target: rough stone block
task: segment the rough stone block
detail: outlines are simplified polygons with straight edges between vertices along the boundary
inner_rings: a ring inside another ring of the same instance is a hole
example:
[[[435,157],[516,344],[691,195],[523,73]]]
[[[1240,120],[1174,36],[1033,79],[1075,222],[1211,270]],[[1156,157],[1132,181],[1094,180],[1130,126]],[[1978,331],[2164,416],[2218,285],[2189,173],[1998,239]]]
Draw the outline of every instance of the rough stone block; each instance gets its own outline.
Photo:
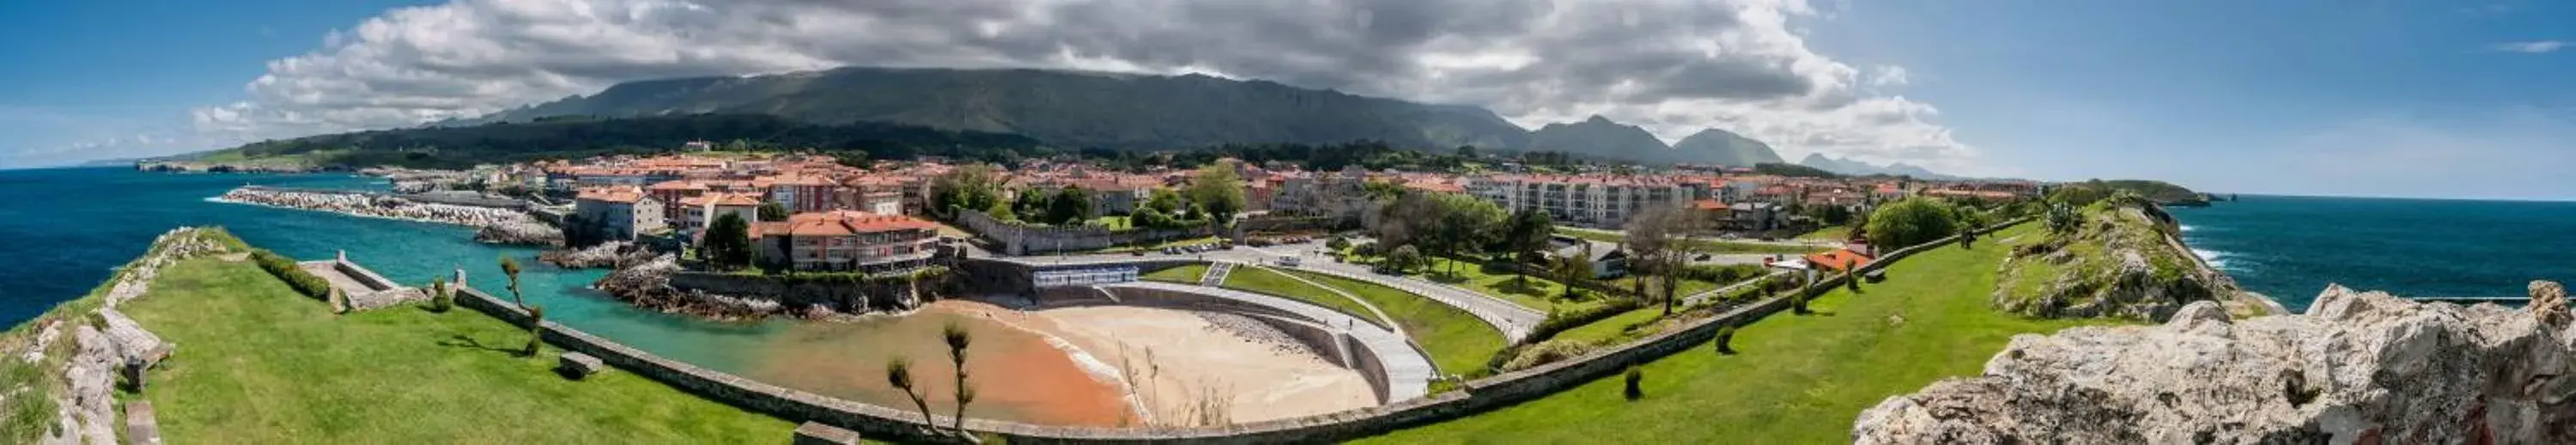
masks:
[[[603,369],[604,365],[602,361],[589,355],[578,352],[565,352],[560,356],[557,371],[569,378],[582,379]]]
[[[854,445],[860,443],[861,437],[857,432],[829,425],[809,421],[804,423],[795,429],[793,444],[798,445]]]
[[[157,422],[153,407],[149,401],[136,400],[126,404],[125,423],[128,443],[134,445],[160,445],[162,441],[158,433]]]

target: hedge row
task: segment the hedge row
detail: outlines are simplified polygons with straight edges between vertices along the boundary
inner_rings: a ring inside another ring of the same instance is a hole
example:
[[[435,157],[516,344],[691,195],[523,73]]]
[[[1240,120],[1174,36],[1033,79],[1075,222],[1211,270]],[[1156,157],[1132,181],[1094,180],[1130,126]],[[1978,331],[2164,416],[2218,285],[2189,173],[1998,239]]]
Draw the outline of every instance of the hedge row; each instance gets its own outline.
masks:
[[[1630,298],[1611,298],[1603,304],[1566,312],[1551,312],[1545,320],[1533,327],[1521,343],[1534,344],[1550,339],[1558,333],[1619,315],[1646,306],[1642,300]]]
[[[330,291],[330,285],[327,280],[302,269],[292,260],[264,249],[252,251],[252,259],[264,270],[283,281],[296,291],[309,297],[320,299],[328,298]]]

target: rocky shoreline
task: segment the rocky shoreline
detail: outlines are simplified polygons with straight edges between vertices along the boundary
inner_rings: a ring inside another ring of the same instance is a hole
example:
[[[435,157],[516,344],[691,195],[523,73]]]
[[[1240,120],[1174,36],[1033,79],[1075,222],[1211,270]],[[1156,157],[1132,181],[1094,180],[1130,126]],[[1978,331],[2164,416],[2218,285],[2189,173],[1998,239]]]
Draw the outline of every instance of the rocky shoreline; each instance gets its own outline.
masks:
[[[550,250],[538,255],[539,261],[569,269],[604,268],[618,268],[632,264],[642,264],[653,261],[657,258],[653,253],[639,245],[626,241],[612,241],[588,247]]]
[[[2049,335],[2020,335],[1986,364],[1982,377],[1945,379],[1914,394],[1889,398],[1858,416],[1851,439],[1862,443],[2576,443],[2576,319],[2571,319],[2565,289],[2555,282],[2534,281],[2526,308],[2411,301],[2385,294],[2329,286],[2305,314],[2232,319],[2217,302],[2201,301],[2185,306],[2163,325],[2076,328]]]
[[[401,198],[360,193],[339,193],[281,190],[251,187],[232,189],[219,197],[215,201],[338,213],[357,216],[460,225],[478,228],[476,240],[491,243],[521,245],[560,245],[564,240],[560,231],[525,213],[516,210],[448,204],[418,202]]]
[[[755,320],[784,313],[792,313],[786,307],[773,300],[743,298],[711,294],[700,291],[681,292],[669,285],[669,275],[680,270],[676,255],[665,254],[620,268],[594,283],[593,287],[640,308],[666,313],[690,315],[719,320]]]

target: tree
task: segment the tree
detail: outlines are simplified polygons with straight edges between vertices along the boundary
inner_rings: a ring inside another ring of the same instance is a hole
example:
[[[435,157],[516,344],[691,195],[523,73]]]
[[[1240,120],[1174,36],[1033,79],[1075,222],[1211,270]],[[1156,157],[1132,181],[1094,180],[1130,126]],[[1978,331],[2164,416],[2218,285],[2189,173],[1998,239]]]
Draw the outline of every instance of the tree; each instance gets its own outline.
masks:
[[[786,208],[779,203],[773,202],[763,202],[757,209],[756,214],[759,221],[769,222],[786,221],[790,218],[790,214]]]
[[[521,270],[520,266],[512,257],[502,256],[499,260],[499,265],[507,280],[507,289],[512,295],[514,304],[523,308],[527,307],[522,295],[519,278]]]
[[[1919,197],[1906,199],[1882,207],[1872,214],[1866,230],[1872,245],[1884,250],[1893,250],[1928,242],[1956,233],[1957,221],[1954,210],[1946,203],[1933,199]]]
[[[1437,210],[1427,217],[1410,218],[1418,223],[1427,220],[1431,226],[1424,229],[1433,235],[1430,246],[1446,257],[1463,258],[1463,254],[1479,250],[1500,238],[1500,229],[1507,217],[1503,210],[1492,202],[1462,194],[1439,193],[1429,195]],[[1452,273],[1459,262],[1452,261],[1449,265]]]
[[[1960,244],[1962,248],[1973,248],[1973,244],[1977,238],[1977,231],[1987,223],[1986,219],[1980,211],[1962,208],[1958,210],[1958,223],[1956,229],[1960,238]]]
[[[1149,207],[1139,207],[1129,215],[1130,225],[1135,228],[1142,229],[1164,229],[1176,227],[1176,222],[1172,216],[1164,211]]]
[[[1247,199],[1245,194],[1243,181],[1232,166],[1222,163],[1201,167],[1183,193],[1193,206],[1207,212],[1210,226],[1222,226],[1230,224],[1234,215],[1245,208]]]
[[[1455,149],[1455,155],[1458,157],[1468,159],[1474,159],[1478,157],[1478,152],[1477,148],[1471,145],[1461,145]]]
[[[1630,269],[1634,273],[1640,274],[1638,281],[1642,282],[1650,276],[1661,278],[1661,288],[1663,292],[1664,314],[1670,316],[1675,304],[1675,290],[1685,259],[1689,253],[1688,237],[1693,221],[1686,212],[1669,208],[1660,208],[1647,211],[1631,219],[1626,226]]]
[[[1078,223],[1087,221],[1094,216],[1094,206],[1093,197],[1091,193],[1077,186],[1067,185],[1059,189],[1047,202],[1044,223],[1061,225]]]
[[[2081,218],[2071,205],[2063,203],[2054,203],[2049,206],[2046,212],[2047,223],[2051,232],[2059,234],[2069,234],[2078,230],[2081,226]]]
[[[1553,270],[1565,287],[1562,298],[1569,300],[1575,298],[1575,289],[1594,278],[1591,259],[1593,246],[1590,242],[1582,243],[1578,254],[1559,257],[1553,265]]]
[[[915,382],[911,371],[909,359],[899,354],[888,359],[885,366],[887,382],[890,386],[903,392],[913,401],[924,417],[924,426],[936,433],[937,428],[923,394],[915,389]]]
[[[1411,245],[1404,245],[1396,248],[1386,256],[1385,263],[1399,273],[1407,273],[1418,263],[1423,260],[1418,249]]]
[[[1624,388],[1623,395],[1628,401],[1635,401],[1641,399],[1644,395],[1641,388],[1643,376],[1643,372],[1641,368],[1635,366],[1631,366],[1624,372],[1624,380],[1625,384]]]
[[[1503,233],[1503,239],[1508,251],[1521,257],[1519,262],[1524,264],[1531,263],[1542,256],[1549,245],[1553,229],[1552,219],[1547,212],[1534,209],[1524,209],[1511,215]],[[1528,274],[1519,272],[1522,268],[1515,268],[1517,278],[1525,288]]]
[[[736,213],[726,213],[717,217],[710,225],[700,245],[701,256],[707,260],[712,267],[718,270],[734,270],[750,265],[753,256],[748,224]]]
[[[1019,221],[1020,219],[1010,203],[997,201],[986,212],[988,215],[997,220],[1004,221]]]
[[[983,164],[972,164],[958,167],[933,179],[930,192],[931,212],[936,216],[953,217],[957,209],[987,210],[1002,201],[999,179],[994,168]]]
[[[1020,220],[1044,224],[1053,224],[1047,220],[1048,215],[1047,210],[1054,194],[1039,190],[1030,190],[1022,190],[1014,194],[1010,209]]]
[[[944,325],[942,331],[943,340],[948,347],[954,363],[956,383],[955,398],[957,403],[954,417],[955,431],[962,435],[966,433],[962,425],[966,408],[975,398],[975,391],[968,382],[967,359],[967,352],[973,338],[963,325],[952,321]]]

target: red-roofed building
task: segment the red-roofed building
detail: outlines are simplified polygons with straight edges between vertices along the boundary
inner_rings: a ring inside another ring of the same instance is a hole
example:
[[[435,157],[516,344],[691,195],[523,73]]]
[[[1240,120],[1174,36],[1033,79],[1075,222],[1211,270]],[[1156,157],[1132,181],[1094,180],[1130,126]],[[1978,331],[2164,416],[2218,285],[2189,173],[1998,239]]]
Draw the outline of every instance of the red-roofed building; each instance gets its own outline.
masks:
[[[1845,249],[1835,249],[1835,250],[1805,255],[1804,259],[1812,266],[1820,270],[1836,272],[1846,272],[1868,264],[1874,260],[1870,257]]]
[[[604,240],[632,240],[636,235],[663,229],[666,221],[663,215],[664,206],[638,187],[618,186],[583,189],[576,196],[574,213],[578,230],[586,230]]]
[[[887,215],[845,210],[840,211],[799,213],[782,222],[767,222],[756,225],[755,235],[763,262],[771,264],[784,264],[801,271],[874,271],[919,265],[934,255],[938,224],[902,215]]]
[[[694,230],[703,230],[709,227],[714,220],[725,214],[734,214],[748,222],[757,220],[757,209],[762,203],[756,196],[748,193],[722,193],[718,192],[685,198],[680,202],[684,212],[680,219],[682,227]]]

